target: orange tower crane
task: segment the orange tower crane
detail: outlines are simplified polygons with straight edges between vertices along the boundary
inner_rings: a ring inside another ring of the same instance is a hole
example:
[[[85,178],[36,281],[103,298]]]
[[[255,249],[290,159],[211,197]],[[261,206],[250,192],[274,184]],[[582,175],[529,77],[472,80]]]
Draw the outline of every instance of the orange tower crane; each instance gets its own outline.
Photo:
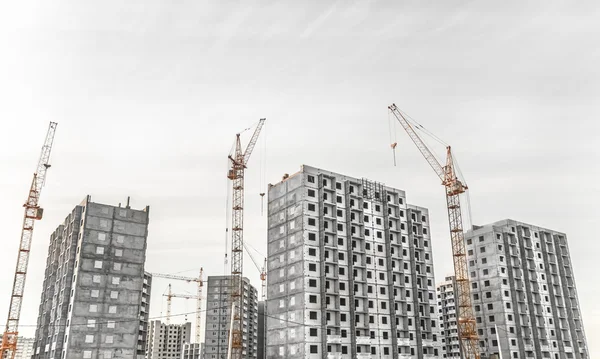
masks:
[[[416,146],[440,179],[445,188],[449,222],[452,248],[455,277],[457,285],[459,314],[458,319],[458,331],[462,353],[465,359],[480,358],[476,322],[472,306],[469,279],[468,275],[462,215],[459,195],[466,192],[468,187],[458,179],[455,169],[455,163],[453,159],[450,146],[446,146],[447,154],[445,166],[442,166],[417,133],[407,118],[393,103],[388,107],[400,123]]]
[[[196,343],[200,343],[201,339],[201,315],[202,311],[201,307],[202,303],[203,285],[203,268],[200,268],[199,276],[198,278],[181,276],[168,274],[154,273],[150,273],[154,277],[161,278],[184,281],[189,282],[193,282],[197,283],[197,296],[186,296],[186,299],[197,299],[196,320],[196,327],[195,331]],[[169,295],[167,295],[167,319],[166,317],[167,324],[170,324],[170,319],[171,297],[181,297],[181,295],[175,295],[170,292],[171,285],[169,283]]]
[[[243,345],[242,341],[243,335],[243,291],[242,287],[243,269],[243,251],[244,247],[243,236],[244,180],[244,175],[247,164],[251,154],[257,142],[261,130],[266,119],[262,118],[259,122],[247,146],[245,151],[242,152],[240,133],[236,134],[235,150],[234,154],[228,156],[231,166],[228,172],[228,177],[232,182],[233,189],[232,196],[232,235],[231,258],[231,282],[232,318],[230,330],[230,343],[231,349],[228,356],[234,359],[242,359],[243,349]]]
[[[36,171],[33,176],[33,178],[26,203],[24,205],[25,211],[15,273],[9,310],[6,327],[2,339],[2,345],[0,351],[2,358],[9,359],[14,359],[16,354],[19,321],[23,299],[26,278],[35,220],[40,220],[43,214],[43,210],[39,205],[40,194],[45,181],[47,171],[50,166],[49,161],[55,133],[57,125],[55,122],[50,122],[44,144],[42,148]]]

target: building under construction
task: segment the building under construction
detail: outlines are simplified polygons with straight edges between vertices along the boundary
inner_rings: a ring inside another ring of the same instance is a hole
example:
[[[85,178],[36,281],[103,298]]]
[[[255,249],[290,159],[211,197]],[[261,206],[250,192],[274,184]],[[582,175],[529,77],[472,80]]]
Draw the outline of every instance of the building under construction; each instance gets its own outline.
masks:
[[[461,354],[460,341],[458,331],[458,307],[456,282],[454,276],[447,276],[443,282],[439,283],[436,288],[437,290],[439,313],[439,318],[441,330],[442,342],[442,358],[461,358]]]
[[[159,320],[153,320],[149,322],[146,358],[147,359],[181,358],[186,344],[190,345],[192,324],[188,322],[181,324],[167,324],[163,323]]]
[[[501,352],[503,358],[523,359],[528,358],[544,358],[561,359],[565,358],[588,359],[589,355],[566,235],[556,231],[512,220],[505,220],[482,226],[475,226],[473,230],[466,233],[467,256],[472,289],[474,312],[476,316],[480,351],[484,359]]]
[[[227,359],[231,318],[231,276],[208,276],[207,281],[207,299],[204,349],[205,355],[205,359]],[[243,359],[256,359],[258,348],[258,292],[256,288],[250,284],[249,278],[243,278],[242,283],[242,318],[243,330],[242,353]]]
[[[441,348],[428,209],[407,204],[405,192],[370,180],[350,177],[303,165],[300,171],[269,188],[268,197],[268,245],[267,358],[434,358],[441,357]]]
[[[49,359],[56,358],[68,359],[95,358],[135,358],[144,345],[138,341],[143,335],[144,321],[139,318],[143,315],[147,322],[147,306],[142,302],[144,287],[147,293],[149,288],[144,286],[144,267],[149,216],[149,207],[139,210],[131,209],[128,204],[124,207],[106,205],[92,202],[89,196],[75,208],[51,235],[34,345],[34,359],[41,358]]]

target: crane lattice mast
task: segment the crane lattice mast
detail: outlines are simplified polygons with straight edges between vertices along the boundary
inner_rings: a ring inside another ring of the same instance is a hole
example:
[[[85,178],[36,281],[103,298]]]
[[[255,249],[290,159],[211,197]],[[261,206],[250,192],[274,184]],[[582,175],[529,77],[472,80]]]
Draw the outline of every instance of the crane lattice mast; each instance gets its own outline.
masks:
[[[186,299],[197,298],[196,321],[196,330],[195,335],[196,339],[196,343],[200,343],[201,339],[201,311],[203,288],[203,268],[200,268],[199,276],[198,278],[181,276],[168,274],[154,273],[150,273],[153,277],[169,279],[184,281],[189,282],[197,282],[197,296],[192,296]],[[180,297],[180,295],[174,295],[170,294],[172,295],[167,295],[167,324],[171,323],[170,322],[170,297]],[[169,294],[171,289],[171,285],[169,283]]]
[[[2,339],[2,345],[0,351],[3,359],[14,359],[16,354],[19,321],[23,299],[26,278],[35,220],[41,220],[43,213],[43,209],[38,206],[42,188],[45,182],[47,170],[50,166],[49,161],[57,124],[56,122],[50,122],[44,144],[42,148],[36,171],[33,176],[33,178],[26,202],[24,205],[25,209],[21,236],[13,285],[10,304],[6,326]]]
[[[244,174],[250,156],[256,144],[265,119],[260,120],[244,152],[242,150],[240,134],[236,134],[235,150],[234,154],[229,156],[231,166],[228,172],[228,177],[232,182],[233,191],[232,194],[232,234],[231,257],[231,278],[232,324],[230,328],[230,338],[231,348],[227,355],[234,359],[242,359],[243,347],[243,289],[242,285],[243,271],[243,218],[244,196]]]
[[[459,315],[458,316],[458,332],[462,351],[465,359],[480,358],[476,322],[472,306],[467,264],[462,215],[459,196],[469,188],[457,178],[450,145],[446,147],[447,152],[446,163],[443,167],[415,131],[413,127],[396,105],[392,104],[388,107],[408,134],[426,160],[437,174],[445,188],[452,248],[455,277],[457,286]]]

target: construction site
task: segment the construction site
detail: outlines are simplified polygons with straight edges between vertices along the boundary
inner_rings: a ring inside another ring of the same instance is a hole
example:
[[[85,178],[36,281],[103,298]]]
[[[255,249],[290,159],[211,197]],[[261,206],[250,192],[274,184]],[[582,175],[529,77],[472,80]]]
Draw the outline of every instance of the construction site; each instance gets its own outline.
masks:
[[[299,70],[314,89],[288,82],[266,96],[256,80],[232,86],[239,74],[230,58],[263,64],[239,45],[239,24],[245,24],[248,39],[258,33],[241,14],[224,31],[226,39],[211,46],[207,54],[230,66],[228,76],[198,78],[138,88],[139,92],[102,97],[114,110],[103,108],[90,123],[53,119],[6,128],[13,151],[1,158],[8,178],[1,183],[3,228],[1,320],[6,324],[0,338],[2,359],[483,359],[593,359],[597,312],[590,305],[590,277],[582,242],[581,220],[572,215],[580,204],[559,190],[593,191],[558,170],[574,164],[567,157],[534,155],[534,139],[539,135],[548,147],[558,147],[567,126],[552,138],[548,129],[498,121],[476,123],[463,120],[465,109],[450,106],[453,88],[431,89],[436,97],[403,90],[385,94],[405,103],[382,103],[381,91],[349,86],[355,65],[340,55],[324,77],[318,64],[308,69],[291,61],[278,75],[283,78]],[[172,102],[152,99],[151,92],[181,87],[193,93],[194,81],[211,83],[207,98],[232,91],[233,105],[222,99],[207,118],[178,121],[195,111],[180,92]],[[322,29],[338,12],[336,4],[301,31],[298,40],[312,43],[315,32],[328,40],[338,29]],[[297,96],[303,110],[290,104],[269,109],[258,97]],[[154,53],[157,62],[178,54],[184,44],[158,41],[167,50]],[[342,89],[360,96],[323,105],[318,98]],[[122,120],[138,107],[119,104],[120,98],[135,98],[140,104],[139,122]],[[374,72],[379,60],[367,50],[358,57]],[[481,114],[502,113],[502,103],[477,107]],[[520,169],[510,164],[529,150],[528,162]],[[183,62],[172,65],[174,74],[186,68]],[[434,38],[456,25],[426,34]],[[184,32],[192,23],[182,22],[176,30]],[[574,272],[585,277],[578,289]],[[362,30],[354,35],[356,42],[364,42]],[[362,47],[377,47],[377,41],[369,40]],[[143,41],[132,47],[157,46]],[[123,117],[111,118],[110,111],[121,112]],[[245,98],[235,91],[248,87]],[[121,78],[139,76],[132,70]],[[257,74],[267,70],[255,63]],[[228,56],[215,55],[229,48]],[[299,56],[299,61],[318,61]]]
[[[200,267],[198,277],[148,271],[146,249],[152,245],[149,239],[150,207],[132,209],[130,199],[115,206],[96,203],[88,194],[51,234],[31,358],[194,358],[199,359],[262,358],[488,358],[589,358],[565,234],[509,220],[482,226],[472,225],[468,197],[462,196],[469,189],[447,144],[445,159],[438,159],[421,137],[435,136],[392,104],[387,108],[429,164],[445,190],[454,272],[436,289],[429,209],[409,203],[406,191],[363,177],[352,177],[305,165],[260,192],[262,214],[267,217],[267,255],[260,259],[244,240],[245,176],[266,119],[259,120],[245,145],[239,132],[235,138],[226,175],[229,182],[226,236],[229,249],[224,255],[225,273]],[[35,222],[42,219],[41,194],[48,172],[57,124],[51,121],[27,198],[8,318],[2,341],[3,358],[16,359],[20,340],[19,322]],[[166,292],[166,314],[158,318],[150,316],[151,290],[162,280],[195,284],[196,293],[173,293],[171,282]],[[172,323],[172,300],[192,299],[194,322]],[[260,294],[244,272],[244,257],[251,258],[261,282]],[[397,141],[390,144],[395,164]]]

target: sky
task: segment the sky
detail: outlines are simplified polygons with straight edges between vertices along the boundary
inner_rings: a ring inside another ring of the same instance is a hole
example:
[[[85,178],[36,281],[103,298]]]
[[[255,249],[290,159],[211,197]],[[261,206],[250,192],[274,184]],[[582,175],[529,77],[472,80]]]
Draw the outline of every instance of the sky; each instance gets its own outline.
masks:
[[[263,257],[266,253],[266,215],[261,215],[260,192],[266,192],[266,183],[277,183],[283,174],[297,172],[303,163],[356,177],[366,177],[406,191],[409,202],[430,209],[436,280],[441,281],[452,269],[443,186],[399,125],[391,126],[387,106],[393,103],[452,146],[470,190],[473,223],[483,224],[509,218],[567,233],[591,358],[600,355],[600,310],[595,302],[600,295],[597,280],[599,241],[595,240],[599,211],[599,152],[596,147],[599,129],[600,61],[600,4],[594,1],[516,1],[494,2],[460,1],[200,1],[184,0],[20,1],[5,3],[0,16],[0,166],[0,224],[3,229],[0,268],[0,319],[4,324],[9,303],[24,203],[49,120],[59,122],[51,163],[41,200],[45,218],[36,224],[21,321],[21,332],[28,337],[34,334],[50,233],[88,193],[97,202],[116,205],[130,196],[133,209],[151,206],[146,271],[194,276],[201,266],[207,275],[224,273],[227,194],[227,157],[236,134],[267,117],[266,125],[247,169],[245,238]],[[150,317],[164,316],[166,280],[154,280]],[[258,271],[247,256],[243,271],[259,287]],[[173,314],[194,311],[194,302],[182,300],[173,304]],[[173,282],[175,292],[195,292],[194,285]],[[395,167],[389,143],[398,141]],[[432,147],[443,158],[443,147]]]

